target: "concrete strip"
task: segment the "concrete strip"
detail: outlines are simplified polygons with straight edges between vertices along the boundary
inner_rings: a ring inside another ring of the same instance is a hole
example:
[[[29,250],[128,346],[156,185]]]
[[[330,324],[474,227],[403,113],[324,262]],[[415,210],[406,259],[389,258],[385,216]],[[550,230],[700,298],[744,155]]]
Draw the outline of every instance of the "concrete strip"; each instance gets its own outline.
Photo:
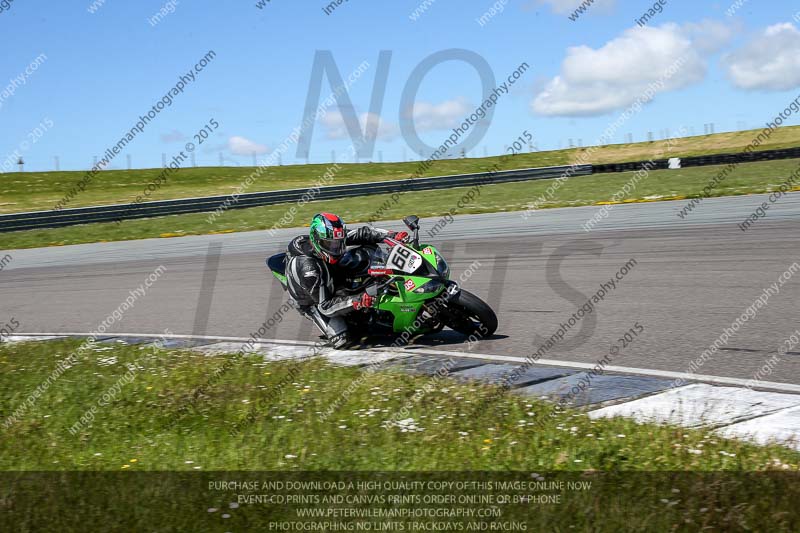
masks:
[[[585,373],[580,373],[522,388],[518,392],[556,401],[565,398],[568,405],[576,407],[624,399],[632,400],[639,397],[668,389],[671,385],[671,381],[639,376],[609,375],[602,375],[591,378]],[[583,390],[579,389],[579,385],[582,381],[590,384]]]
[[[487,364],[456,372],[451,374],[452,377],[463,380],[474,380],[494,384],[499,384],[516,368],[514,365],[502,364]],[[575,373],[574,370],[554,368],[550,368],[532,367],[522,374],[513,384],[514,388],[520,388],[551,380],[568,376]]]
[[[391,367],[415,374],[431,376],[439,372],[446,370],[451,373],[481,366],[485,364],[485,361],[476,361],[471,359],[418,356],[413,356],[392,364]]]
[[[246,344],[242,342],[219,342],[193,348],[192,350],[209,356],[213,356],[223,354],[233,354],[239,352],[243,347],[246,348],[243,353],[249,355],[262,355],[266,361],[279,361],[306,358],[314,355],[314,351],[310,347],[300,346],[286,346],[276,345],[272,343],[254,343],[253,346],[248,348]]]
[[[123,344],[130,345],[149,344],[153,343],[155,339],[149,336],[143,337],[133,337],[127,336],[125,337],[109,337],[102,339],[98,339],[97,342],[99,344],[122,343]]]
[[[751,440],[759,444],[779,443],[788,446],[800,451],[800,406],[777,411],[771,414],[724,427],[718,430],[719,434],[727,438],[738,438]]]
[[[97,337],[97,340],[113,338],[146,338],[154,341],[160,338],[177,339],[197,341],[208,341],[206,344],[213,342],[233,341],[238,342],[246,342],[251,340],[279,345],[302,346],[314,346],[315,342],[277,339],[254,339],[245,337],[175,334],[168,335],[144,333],[110,333],[101,337]],[[21,338],[42,337],[42,340],[48,340],[51,338],[85,338],[90,336],[90,333],[83,332],[79,333],[73,332],[68,332],[64,333],[22,333],[15,335]]]
[[[632,418],[639,422],[649,422],[664,423],[691,427],[728,425],[758,417],[791,407],[800,405],[800,395],[795,395],[755,391],[741,388],[711,386],[706,384],[693,384],[674,389],[644,398],[595,410],[589,413],[590,418],[599,418],[620,416]]]
[[[676,381],[681,380],[687,382],[704,382],[722,385],[731,385],[743,387],[752,385],[752,379],[747,379],[719,376],[668,371],[612,365],[604,366],[605,372],[612,372],[671,379]],[[450,351],[446,350],[414,349],[414,353],[437,355],[441,357],[447,355],[453,355],[464,358],[471,358],[499,362],[524,363],[528,361],[526,357],[495,355],[482,353]],[[586,370],[590,370],[596,368],[596,363],[587,363],[550,359],[539,359],[532,366],[552,366]],[[776,382],[758,381],[759,388],[777,390],[785,392],[800,393],[800,385],[795,384]]]
[[[67,335],[62,336],[60,335],[11,335],[11,336],[4,338],[2,342],[4,343],[25,342],[43,341],[46,340],[63,339],[67,337]]]
[[[207,345],[212,344],[212,341],[207,340],[179,339],[174,339],[170,338],[162,343],[163,348],[168,349],[188,349]]]
[[[333,364],[344,366],[366,366],[379,363],[383,363],[400,358],[408,357],[408,355],[401,352],[397,352],[357,350],[333,350],[329,348],[315,349],[311,346],[292,346],[277,344],[269,342],[258,342],[244,350],[244,353],[262,355],[267,361],[278,361],[307,358],[317,355],[325,358]],[[192,348],[195,351],[209,355],[239,352],[243,347],[247,347],[246,343],[240,342],[221,342]]]
[[[342,366],[367,366],[395,360],[399,358],[405,358],[410,356],[401,352],[383,352],[371,351],[349,350],[340,350],[336,351],[330,350],[324,350],[322,354],[329,361],[334,364]]]

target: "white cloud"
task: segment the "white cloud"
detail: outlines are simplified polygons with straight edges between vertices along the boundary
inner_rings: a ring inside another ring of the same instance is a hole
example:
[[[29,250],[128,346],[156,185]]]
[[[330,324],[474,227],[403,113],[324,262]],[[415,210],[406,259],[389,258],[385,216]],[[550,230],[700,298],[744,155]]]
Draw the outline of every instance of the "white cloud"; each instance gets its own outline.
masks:
[[[582,116],[599,115],[630,106],[656,82],[664,81],[655,93],[680,89],[702,81],[707,73],[707,57],[729,39],[731,32],[718,23],[706,23],[681,26],[671,23],[660,26],[635,27],[627,30],[598,49],[582,46],[569,48],[559,75],[549,81],[541,93],[536,96],[531,105],[535,113],[551,116]],[[673,75],[665,74],[681,65]]]
[[[567,15],[571,14],[582,4],[584,0],[539,0],[539,4],[545,4],[549,5],[554,13],[561,15]],[[593,4],[587,9],[587,13],[591,10],[597,9],[599,11],[608,12],[615,6],[615,0],[595,0]]]
[[[691,40],[693,45],[697,51],[703,54],[711,54],[717,52],[733,38],[736,32],[742,29],[721,22],[709,20],[706,20],[699,23],[686,23],[681,28],[687,37]],[[740,26],[738,22],[734,25]]]
[[[800,86],[800,32],[792,23],[784,23],[771,26],[765,29],[739,49],[726,56],[723,61],[729,77],[737,87],[748,90],[789,90]]]
[[[458,126],[473,109],[463,97],[434,104],[427,102],[416,102],[411,112],[418,131],[446,130]],[[380,116],[372,113],[362,113],[358,115],[359,125],[362,132],[366,131],[366,125],[377,124],[377,136],[379,140],[390,141],[398,137],[400,132],[397,124],[383,120]],[[325,129],[326,138],[333,140],[350,139],[350,135],[341,111],[328,111],[319,121]]]
[[[411,113],[417,130],[421,132],[425,131],[444,130],[454,128],[463,122],[465,116],[469,115],[473,109],[464,98],[458,98],[435,104],[424,102],[416,102]]]
[[[250,155],[254,154],[258,155],[262,155],[270,151],[266,145],[260,144],[241,136],[231,136],[228,141],[228,148],[232,154],[239,155]]]
[[[362,132],[366,132],[366,126],[374,127],[377,123],[377,139],[389,141],[397,137],[399,131],[397,125],[382,120],[380,116],[372,113],[363,113],[358,116],[359,126]],[[332,140],[349,139],[350,135],[345,123],[344,117],[340,111],[328,111],[320,120],[326,131],[326,137]]]

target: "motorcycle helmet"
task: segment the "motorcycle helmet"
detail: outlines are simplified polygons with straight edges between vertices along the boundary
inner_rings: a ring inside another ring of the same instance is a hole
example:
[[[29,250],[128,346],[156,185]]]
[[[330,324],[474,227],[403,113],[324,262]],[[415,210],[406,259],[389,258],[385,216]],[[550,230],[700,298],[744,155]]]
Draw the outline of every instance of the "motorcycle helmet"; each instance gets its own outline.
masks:
[[[344,254],[346,250],[346,230],[345,225],[342,219],[334,214],[326,213],[315,214],[310,225],[310,241],[315,251],[321,259],[331,264],[336,264]]]

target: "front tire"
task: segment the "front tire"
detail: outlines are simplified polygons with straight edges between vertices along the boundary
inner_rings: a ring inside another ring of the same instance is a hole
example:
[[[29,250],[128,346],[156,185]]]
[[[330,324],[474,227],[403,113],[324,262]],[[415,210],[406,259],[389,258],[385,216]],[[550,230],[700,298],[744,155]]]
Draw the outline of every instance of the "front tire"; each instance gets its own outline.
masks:
[[[480,335],[480,338],[485,338],[494,334],[499,324],[495,313],[488,304],[475,295],[465,290],[461,290],[458,296],[448,302],[446,316],[442,319],[448,327],[467,336]]]

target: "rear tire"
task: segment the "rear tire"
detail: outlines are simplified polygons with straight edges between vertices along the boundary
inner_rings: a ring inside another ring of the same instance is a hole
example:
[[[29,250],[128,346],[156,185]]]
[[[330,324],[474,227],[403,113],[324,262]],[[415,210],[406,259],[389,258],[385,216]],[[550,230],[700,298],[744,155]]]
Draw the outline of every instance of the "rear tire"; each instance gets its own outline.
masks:
[[[448,302],[446,315],[442,319],[448,327],[467,336],[480,335],[480,338],[485,338],[494,334],[498,326],[498,321],[495,313],[488,304],[473,294],[462,289],[457,297]]]

